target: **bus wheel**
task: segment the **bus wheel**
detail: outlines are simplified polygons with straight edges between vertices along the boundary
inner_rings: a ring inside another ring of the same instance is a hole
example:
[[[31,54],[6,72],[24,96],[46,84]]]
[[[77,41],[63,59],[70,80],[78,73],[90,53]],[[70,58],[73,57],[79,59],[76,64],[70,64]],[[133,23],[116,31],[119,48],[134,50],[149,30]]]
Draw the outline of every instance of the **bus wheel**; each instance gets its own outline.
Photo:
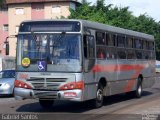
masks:
[[[45,100],[39,99],[39,102],[42,108],[47,109],[51,109],[53,105],[54,101],[55,100]]]
[[[103,93],[103,87],[101,83],[99,83],[96,94],[96,97],[93,101],[93,107],[96,108],[102,107],[103,103],[103,98],[104,100]]]
[[[134,94],[136,98],[140,98],[142,95],[142,90],[143,92],[142,87],[142,82],[141,78],[138,78],[137,86],[135,92],[134,90]]]

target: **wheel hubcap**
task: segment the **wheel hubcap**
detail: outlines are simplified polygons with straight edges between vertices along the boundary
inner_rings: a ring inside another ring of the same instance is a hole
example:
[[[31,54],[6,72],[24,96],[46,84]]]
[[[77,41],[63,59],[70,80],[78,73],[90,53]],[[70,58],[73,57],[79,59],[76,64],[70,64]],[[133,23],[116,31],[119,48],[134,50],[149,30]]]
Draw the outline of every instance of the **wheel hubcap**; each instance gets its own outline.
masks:
[[[97,99],[98,101],[102,101],[103,95],[103,93],[101,89],[98,89],[97,94]]]
[[[138,89],[138,94],[140,95],[142,91],[142,89],[141,84]]]

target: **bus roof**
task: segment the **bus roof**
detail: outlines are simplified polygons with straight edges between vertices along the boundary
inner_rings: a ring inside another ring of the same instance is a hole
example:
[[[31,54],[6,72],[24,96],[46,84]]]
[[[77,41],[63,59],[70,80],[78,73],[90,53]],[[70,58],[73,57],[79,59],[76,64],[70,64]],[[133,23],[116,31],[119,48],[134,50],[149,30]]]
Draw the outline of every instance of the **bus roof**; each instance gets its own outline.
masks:
[[[149,40],[154,41],[154,36],[152,35],[147,34],[140,32],[135,31],[122,28],[113,26],[100,23],[86,20],[72,19],[53,19],[51,20],[31,20],[22,22],[21,24],[23,23],[30,22],[34,22],[47,21],[45,22],[50,21],[77,21],[81,22],[83,26],[88,26],[86,27],[96,29],[102,31],[110,32],[118,34],[123,34],[131,36],[145,39]]]
[[[83,24],[88,26],[90,28],[95,28],[99,30],[111,32],[119,34],[123,34],[135,37],[143,38],[146,39],[154,41],[152,40],[154,40],[154,36],[152,35],[147,34],[135,31],[122,28],[118,27],[116,27],[109,25],[104,24],[90,21],[84,20],[79,20],[82,21]]]

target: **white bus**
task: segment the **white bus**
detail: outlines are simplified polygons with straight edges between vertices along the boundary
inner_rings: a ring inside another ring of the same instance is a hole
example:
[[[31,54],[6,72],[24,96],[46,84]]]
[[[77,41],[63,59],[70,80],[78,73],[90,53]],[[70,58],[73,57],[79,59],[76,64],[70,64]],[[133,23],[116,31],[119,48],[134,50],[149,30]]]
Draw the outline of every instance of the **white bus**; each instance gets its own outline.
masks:
[[[103,104],[103,97],[117,94],[130,92],[137,97],[141,97],[142,89],[153,85],[155,72],[155,46],[154,37],[150,35],[121,28],[111,26],[84,20],[45,20],[43,21],[25,21],[21,23],[17,39],[17,52],[16,67],[17,75],[16,77],[14,94],[16,99],[38,99],[42,107],[46,108],[51,107],[55,100],[65,100],[82,102],[81,101],[91,100],[94,107],[101,107]]]

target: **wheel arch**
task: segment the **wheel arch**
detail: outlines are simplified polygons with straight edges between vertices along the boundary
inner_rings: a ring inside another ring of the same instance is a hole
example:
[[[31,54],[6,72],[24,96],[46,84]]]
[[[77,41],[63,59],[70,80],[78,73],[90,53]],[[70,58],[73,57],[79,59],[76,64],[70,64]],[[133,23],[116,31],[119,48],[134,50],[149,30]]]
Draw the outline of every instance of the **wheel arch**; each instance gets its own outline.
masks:
[[[137,77],[140,78],[142,83],[143,83],[143,75],[141,74]],[[138,80],[138,82],[139,82],[139,81]]]
[[[105,96],[107,96],[108,91],[107,88],[107,79],[105,77],[101,77],[98,82],[98,84],[101,83],[101,85],[102,85],[104,89],[103,94]]]
[[[105,77],[101,77],[103,78],[100,78],[98,84],[101,83],[103,87],[106,87],[107,85],[107,81]]]

